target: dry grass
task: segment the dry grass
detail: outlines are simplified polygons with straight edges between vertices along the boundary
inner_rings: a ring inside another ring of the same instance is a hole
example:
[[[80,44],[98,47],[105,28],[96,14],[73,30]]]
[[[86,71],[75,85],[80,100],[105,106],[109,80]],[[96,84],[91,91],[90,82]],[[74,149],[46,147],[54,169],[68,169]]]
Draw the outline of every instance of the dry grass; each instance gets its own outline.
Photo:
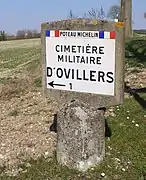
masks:
[[[0,41],[0,45],[1,49],[0,47],[0,52],[4,50],[18,48],[27,48],[32,47],[30,48],[40,46],[40,45],[41,42],[39,38],[35,39],[21,40],[4,41]]]

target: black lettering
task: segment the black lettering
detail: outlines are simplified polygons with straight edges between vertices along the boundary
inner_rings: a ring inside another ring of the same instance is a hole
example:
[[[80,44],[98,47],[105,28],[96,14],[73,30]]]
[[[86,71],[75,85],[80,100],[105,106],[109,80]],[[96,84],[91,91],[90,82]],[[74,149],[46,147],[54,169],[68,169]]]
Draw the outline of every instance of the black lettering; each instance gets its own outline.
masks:
[[[94,53],[98,54],[97,49],[97,47],[96,46],[92,46],[92,53]]]
[[[91,47],[90,45],[89,47],[89,43],[86,47],[86,53],[91,53],[90,49]]]
[[[102,46],[103,47],[99,47],[99,54],[104,54],[104,47]]]
[[[95,37],[98,37],[98,33],[95,33]]]
[[[83,32],[82,36],[84,37],[88,37],[88,33],[87,32]]]
[[[76,37],[76,32],[75,33],[74,31],[73,36]]]
[[[56,48],[59,48],[59,44],[58,46],[57,44],[55,48],[56,52],[61,52]]]
[[[81,32],[79,32],[78,31],[77,36],[81,36]]]
[[[77,80],[81,80],[83,79],[79,77],[79,70],[77,68]]]
[[[111,80],[105,80],[109,83],[112,83],[114,80],[113,76],[112,78],[113,74],[112,72],[107,72],[107,77]]]
[[[75,47],[76,49],[76,46],[72,46],[72,53],[77,53]]]
[[[68,56],[66,54],[64,58],[66,63],[67,61],[68,63]]]
[[[100,59],[101,61],[101,57],[96,57],[96,64],[101,64]]]
[[[90,57],[90,64],[95,64],[95,57]]]
[[[64,46],[64,52],[70,52],[70,46],[68,45],[69,46],[65,45]]]
[[[63,45],[61,45],[60,48],[60,52],[63,52]]]
[[[63,70],[60,68],[59,67],[56,71],[56,74],[58,78],[62,78],[63,74]]]
[[[86,56],[86,64],[90,63],[89,62],[89,56]]]
[[[101,82],[101,78],[103,83],[104,82],[105,82],[104,78],[105,74],[103,71],[98,71],[98,82]]]
[[[74,69],[72,69],[72,79],[74,79]]]
[[[95,37],[95,33],[92,32],[90,37]]]
[[[91,35],[93,34],[89,32],[89,34],[88,32],[89,37],[94,37]]]
[[[66,32],[60,32],[60,36],[63,36],[61,35],[65,36],[66,34]]]
[[[60,36],[64,35],[63,34],[63,32],[60,32]]]
[[[79,62],[80,58],[79,60],[80,56],[76,56],[77,62],[78,64]]]
[[[84,46],[80,46],[82,47],[81,53],[85,53],[85,47]]]
[[[96,73],[96,71],[92,71],[91,69],[90,74],[90,81],[96,81],[95,75]],[[95,79],[94,80],[94,78],[95,78]]]
[[[68,57],[68,62],[72,63],[74,61],[70,58],[72,57],[70,56],[65,55]],[[73,57],[74,59],[74,56]],[[67,61],[66,60],[66,62],[67,62]]]
[[[78,53],[81,53],[81,46],[77,46],[78,50]]]
[[[69,83],[70,87],[71,90],[72,88],[72,83]]]
[[[80,62],[80,63],[84,63],[85,65],[85,61],[84,56],[82,56]]]
[[[76,61],[76,56],[73,56],[72,61],[72,63],[75,63]]]
[[[68,70],[68,71],[64,68],[65,77],[68,79],[69,78],[71,69]]]
[[[74,36],[75,37],[76,36],[76,32],[70,32],[70,36]]]
[[[62,55],[58,55],[58,63],[60,61],[64,62],[64,56]]]
[[[52,68],[51,67],[47,67],[47,77],[51,77],[52,75]]]
[[[87,71],[83,70],[83,80],[87,80],[88,81],[90,79],[86,78],[86,72]]]

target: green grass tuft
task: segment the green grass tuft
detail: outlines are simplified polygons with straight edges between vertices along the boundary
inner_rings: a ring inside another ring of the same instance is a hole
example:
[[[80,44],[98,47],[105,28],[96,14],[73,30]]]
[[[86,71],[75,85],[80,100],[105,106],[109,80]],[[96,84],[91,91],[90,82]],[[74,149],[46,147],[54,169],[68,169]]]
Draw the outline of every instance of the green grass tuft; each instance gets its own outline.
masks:
[[[42,87],[42,77],[39,77],[34,80],[35,87]]]

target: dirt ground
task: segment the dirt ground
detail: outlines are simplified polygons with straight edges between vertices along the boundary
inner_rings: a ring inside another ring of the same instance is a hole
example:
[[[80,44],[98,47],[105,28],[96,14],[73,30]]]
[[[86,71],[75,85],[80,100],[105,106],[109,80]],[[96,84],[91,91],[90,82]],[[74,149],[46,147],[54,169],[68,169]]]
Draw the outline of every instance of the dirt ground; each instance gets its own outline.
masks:
[[[0,83],[0,144],[0,166],[7,166],[10,170],[13,165],[13,168],[20,163],[27,159],[31,157],[35,159],[42,155],[46,157],[51,155],[55,149],[56,141],[56,134],[49,131],[49,127],[53,119],[53,115],[56,111],[57,103],[45,98],[42,93],[40,88],[33,88],[32,81],[28,75],[21,73],[16,74],[7,81],[7,83]],[[130,70],[126,74],[126,79],[132,87],[146,87],[146,68],[142,71],[137,73],[130,73]],[[113,112],[108,113],[107,111],[108,115]]]
[[[25,160],[31,157],[35,159],[42,155],[46,157],[52,155],[55,148],[56,140],[56,134],[49,131],[49,127],[53,119],[53,115],[56,111],[57,104],[45,98],[42,94],[41,88],[33,88],[32,81],[30,77],[25,74],[18,74],[8,79],[6,83],[0,83],[0,166],[5,166],[10,169],[21,163]]]

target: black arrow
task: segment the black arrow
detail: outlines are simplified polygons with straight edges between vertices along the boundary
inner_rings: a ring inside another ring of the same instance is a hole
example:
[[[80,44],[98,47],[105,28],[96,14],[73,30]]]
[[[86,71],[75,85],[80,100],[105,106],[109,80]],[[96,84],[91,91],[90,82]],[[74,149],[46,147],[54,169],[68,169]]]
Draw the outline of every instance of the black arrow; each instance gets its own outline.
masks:
[[[49,83],[47,84],[54,88],[54,86],[65,86],[67,85],[59,84],[55,84],[54,81],[52,81]]]

